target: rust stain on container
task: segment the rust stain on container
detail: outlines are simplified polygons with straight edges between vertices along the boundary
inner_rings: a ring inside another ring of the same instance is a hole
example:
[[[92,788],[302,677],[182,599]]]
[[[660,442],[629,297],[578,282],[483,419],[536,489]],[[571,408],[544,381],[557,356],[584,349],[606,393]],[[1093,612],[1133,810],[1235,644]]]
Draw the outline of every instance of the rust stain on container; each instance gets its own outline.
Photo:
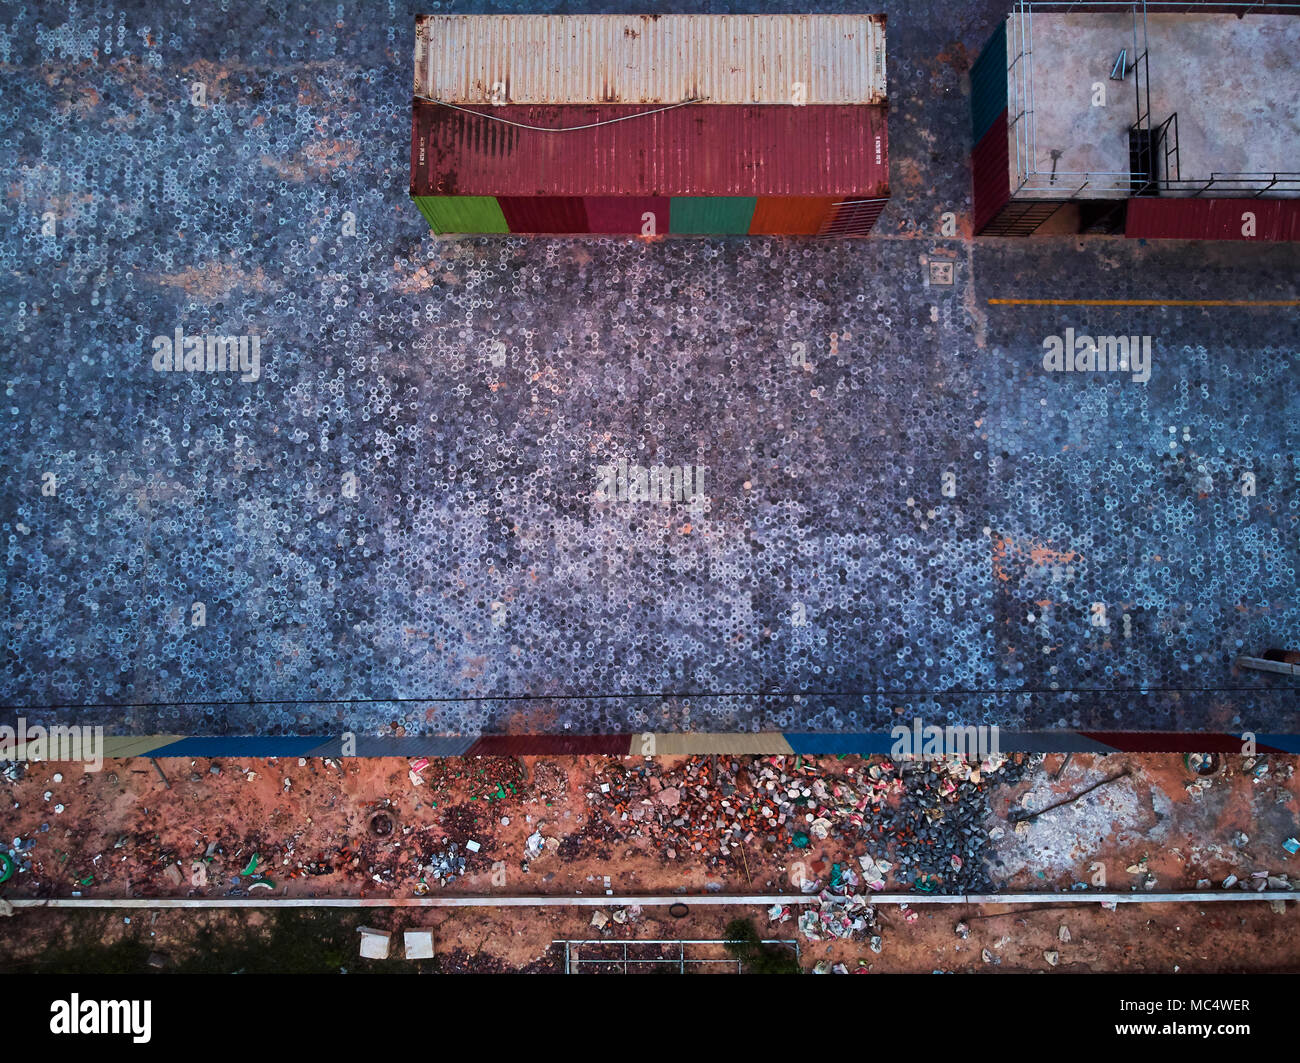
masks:
[[[479,109],[476,113],[416,102],[412,160],[412,195],[589,196],[845,196],[878,198],[888,196],[887,112],[884,106],[748,107],[701,104],[648,114],[642,105],[512,106]],[[630,115],[639,117],[586,129],[571,128]],[[546,128],[547,132],[516,128],[497,119]]]
[[[416,18],[414,95],[464,104],[672,103],[701,98],[720,104],[881,104],[886,100],[885,15],[423,15]]]

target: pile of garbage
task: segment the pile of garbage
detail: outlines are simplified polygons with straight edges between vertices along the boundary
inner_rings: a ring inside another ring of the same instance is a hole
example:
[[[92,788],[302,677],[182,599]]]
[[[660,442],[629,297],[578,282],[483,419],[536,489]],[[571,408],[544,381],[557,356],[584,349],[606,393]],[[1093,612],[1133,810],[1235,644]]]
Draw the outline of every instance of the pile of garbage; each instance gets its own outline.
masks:
[[[469,858],[461,852],[461,847],[455,842],[449,842],[443,850],[432,853],[423,868],[424,876],[422,881],[427,882],[430,878],[439,885],[445,886],[459,876],[464,874]]]
[[[801,906],[797,921],[798,930],[803,937],[811,941],[846,940],[868,939],[873,952],[881,952],[882,942],[876,918],[876,909],[861,895],[851,892],[838,895],[824,889],[818,895],[817,904]],[[788,922],[792,917],[792,906],[777,904],[768,910],[769,922],[779,925]]]
[[[990,889],[982,856],[988,837],[983,825],[987,809],[983,796],[992,778],[1014,783],[1025,768],[1023,760],[992,754],[978,761],[958,757],[854,760],[833,776],[828,774],[839,762],[812,763],[801,757],[772,755],[739,759],[696,757],[668,772],[655,763],[616,763],[597,775],[587,795],[595,832],[610,840],[648,836],[670,860],[686,854],[711,866],[739,862],[747,845],[774,853],[805,849],[831,838],[851,844],[864,839],[882,858],[862,870],[873,889],[883,889],[892,870],[895,888],[953,892]]]

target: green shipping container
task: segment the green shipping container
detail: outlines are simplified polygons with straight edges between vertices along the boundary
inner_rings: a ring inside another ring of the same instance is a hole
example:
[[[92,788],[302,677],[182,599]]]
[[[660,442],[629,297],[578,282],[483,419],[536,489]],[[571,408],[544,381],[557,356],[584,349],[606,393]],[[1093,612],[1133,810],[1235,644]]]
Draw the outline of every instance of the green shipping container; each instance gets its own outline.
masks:
[[[996,28],[970,72],[972,125],[972,147],[979,144],[984,135],[1008,105],[1007,31],[1005,21]]]
[[[748,234],[756,203],[756,197],[672,197],[670,211],[670,233],[677,234],[711,235],[716,234]]]
[[[492,196],[429,196],[425,197],[413,197],[417,206],[435,232],[439,234],[452,233],[509,233],[509,227],[496,198]]]

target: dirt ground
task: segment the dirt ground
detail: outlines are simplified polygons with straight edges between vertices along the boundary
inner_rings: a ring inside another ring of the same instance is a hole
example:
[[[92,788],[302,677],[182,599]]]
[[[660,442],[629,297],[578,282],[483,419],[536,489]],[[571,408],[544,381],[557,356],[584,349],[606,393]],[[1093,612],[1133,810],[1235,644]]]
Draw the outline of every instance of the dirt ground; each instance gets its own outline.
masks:
[[[375,909],[318,913],[19,910],[4,925],[0,970],[146,969],[149,954],[175,970],[255,969],[272,952],[287,969],[371,969],[357,958],[356,926],[436,929],[437,965],[390,960],[382,969],[555,971],[564,966],[557,940],[716,939],[739,914],[763,937],[798,940],[804,969],[823,961],[876,972],[945,970],[1230,971],[1300,970],[1296,901],[1276,911],[1265,903],[1100,907],[1094,900],[1049,907],[876,906],[877,954],[865,939],[824,943],[802,938],[793,919],[771,924],[765,911],[692,903],[692,895],[799,892],[804,878],[826,879],[833,864],[852,868],[863,853],[894,858],[934,842],[870,834],[886,803],[944,801],[937,794],[908,795],[902,780],[876,783],[884,802],[855,822],[810,802],[806,807],[829,817],[828,836],[794,844],[805,816],[777,828],[770,792],[749,790],[749,767],[774,770],[823,794],[857,794],[876,760],[856,757],[496,758],[437,759],[420,768],[417,786],[404,759],[113,761],[96,774],[73,764],[32,764],[0,787],[7,810],[4,843],[21,868],[0,889],[0,897],[404,897],[428,895],[683,895],[689,914],[676,920],[662,907],[628,908],[600,929],[591,925],[593,909]],[[1281,848],[1300,818],[1296,757],[1226,758],[1218,774],[1199,780],[1176,755],[1051,756],[1022,758],[1016,770],[989,774],[946,795],[976,805],[988,836],[980,854],[995,888],[1010,891],[1217,889],[1232,875],[1250,887],[1287,888],[1300,861]],[[888,891],[908,891],[914,883],[896,867],[885,879]],[[440,882],[428,869],[439,865],[458,873]]]
[[[27,869],[0,887],[8,896],[409,896],[432,892],[518,895],[604,893],[799,892],[799,881],[867,852],[883,852],[856,826],[833,816],[829,836],[798,850],[786,829],[743,830],[750,840],[723,855],[720,824],[755,822],[765,798],[739,787],[723,809],[707,773],[723,771],[711,758],[488,757],[433,760],[413,786],[406,759],[158,760],[108,760],[100,773],[67,764],[32,763],[19,781],[0,784],[0,800],[9,805],[3,842],[22,841]],[[1258,758],[1247,771],[1244,757],[1227,758],[1219,775],[1199,783],[1177,755],[1073,756],[1058,777],[1062,756],[1032,757],[1020,782],[1005,786],[995,774],[967,798],[985,805],[988,873],[997,889],[1066,889],[1081,883],[1112,888],[1192,889],[1236,876],[1292,874],[1300,864],[1281,844],[1300,830],[1300,782],[1293,757]],[[804,757],[800,770],[832,787],[885,760]],[[424,870],[454,843],[466,863],[463,874],[441,883]],[[1107,780],[1083,797],[1018,824],[1012,822]],[[797,758],[734,758],[792,771]],[[369,826],[376,812],[386,813],[392,830],[379,836]],[[888,889],[911,888],[895,868]],[[664,808],[663,790],[682,794],[678,804]],[[891,854],[907,843],[889,839]],[[650,794],[639,803],[626,793]]]
[[[396,972],[443,971],[562,973],[564,966],[563,940],[718,939],[733,918],[747,919],[763,938],[797,940],[790,926],[770,926],[764,911],[730,906],[691,906],[685,918],[672,918],[664,908],[644,909],[640,916],[604,935],[590,925],[591,909],[396,909],[273,914],[229,911],[90,912],[23,910],[13,916],[0,943],[0,970],[15,972],[245,971]],[[1083,902],[1078,906],[920,906],[916,922],[908,924],[897,905],[880,909],[882,951],[875,955],[864,942],[799,942],[800,967],[842,963],[852,972],[862,963],[867,973],[989,972],[1300,972],[1300,913],[1292,902],[1278,915],[1266,903],[1124,906],[1113,912]],[[434,964],[399,960],[401,930],[433,929],[438,960]],[[392,958],[386,962],[359,959],[356,926],[394,931]],[[618,958],[622,950],[573,946],[581,973],[622,973],[620,966],[582,962],[582,956]],[[726,973],[736,968],[724,962],[695,965],[695,973]],[[696,948],[687,954],[698,958],[726,959],[721,948]],[[643,947],[631,957],[673,956]],[[650,965],[632,965],[628,973],[651,973]],[[960,920],[970,929],[965,939],[954,931]],[[1061,927],[1068,929],[1069,942],[1061,941]],[[1056,953],[1056,965],[1049,964],[1046,953]]]

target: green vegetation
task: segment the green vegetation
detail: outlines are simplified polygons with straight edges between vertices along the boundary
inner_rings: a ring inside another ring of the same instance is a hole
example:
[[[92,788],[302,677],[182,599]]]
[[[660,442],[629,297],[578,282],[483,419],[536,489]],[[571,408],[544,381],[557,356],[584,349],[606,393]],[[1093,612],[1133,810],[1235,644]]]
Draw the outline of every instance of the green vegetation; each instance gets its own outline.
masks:
[[[412,961],[394,957],[383,961],[363,960],[358,956],[360,913],[337,909],[302,909],[267,913],[262,926],[247,926],[238,914],[222,925],[200,925],[194,935],[173,950],[150,940],[147,917],[137,917],[127,935],[109,942],[111,920],[122,918],[96,913],[67,913],[66,929],[57,942],[34,957],[0,959],[0,966],[13,973],[111,974],[128,973],[339,973],[342,968],[351,973],[393,973],[438,972],[438,960]],[[149,966],[149,958],[154,952],[167,953],[167,962],[162,969]],[[394,953],[400,953],[400,934],[394,934]]]
[[[801,972],[794,950],[782,945],[763,945],[750,920],[738,918],[728,922],[723,935],[728,941],[726,948],[729,954],[742,963],[744,972],[751,974],[797,974]]]

